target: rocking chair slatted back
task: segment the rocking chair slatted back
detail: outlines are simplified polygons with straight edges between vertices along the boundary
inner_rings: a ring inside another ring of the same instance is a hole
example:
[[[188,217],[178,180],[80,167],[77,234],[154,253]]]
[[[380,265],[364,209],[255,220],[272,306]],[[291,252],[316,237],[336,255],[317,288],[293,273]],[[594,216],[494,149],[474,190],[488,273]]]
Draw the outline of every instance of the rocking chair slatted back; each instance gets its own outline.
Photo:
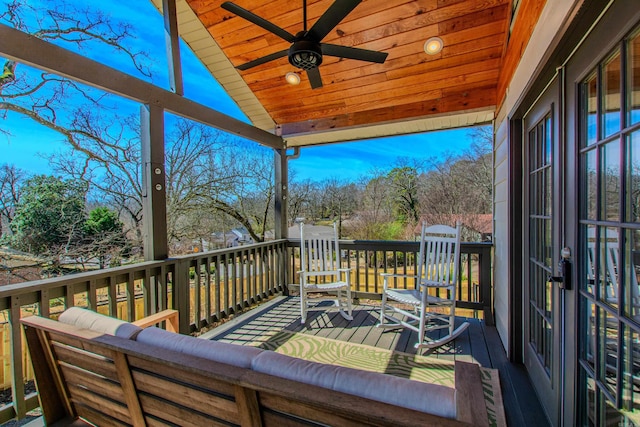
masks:
[[[419,257],[420,261],[417,267],[417,275],[425,282],[433,282],[443,285],[449,285],[454,287],[458,276],[458,263],[454,261],[459,259],[460,241],[455,228],[439,225],[428,227],[423,223]]]
[[[317,236],[313,236],[305,235],[304,226],[301,226],[301,262],[305,271],[310,272],[336,272],[340,267],[340,257],[339,244],[335,227],[333,239],[328,239]]]
[[[301,322],[306,323],[307,311],[310,301],[307,294],[311,293],[325,296],[312,298],[317,301],[324,299],[333,300],[340,310],[341,315],[348,320],[352,320],[352,307],[350,285],[350,270],[341,268],[341,255],[338,238],[337,225],[333,224],[332,236],[328,238],[328,233],[320,235],[305,232],[305,224],[301,222],[300,227],[301,242],[300,247],[300,255],[301,267],[299,272],[300,280]]]

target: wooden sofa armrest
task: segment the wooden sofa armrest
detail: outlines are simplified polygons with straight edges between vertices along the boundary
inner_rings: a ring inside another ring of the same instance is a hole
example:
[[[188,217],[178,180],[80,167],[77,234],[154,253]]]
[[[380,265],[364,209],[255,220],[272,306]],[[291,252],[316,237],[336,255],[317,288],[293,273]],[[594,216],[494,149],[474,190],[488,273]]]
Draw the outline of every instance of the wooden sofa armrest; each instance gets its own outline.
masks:
[[[455,364],[455,379],[456,399],[457,419],[475,426],[489,426],[489,421],[484,398],[480,368],[478,364],[456,361]]]
[[[157,324],[163,321],[166,321],[166,330],[172,332],[178,333],[179,329],[179,311],[171,309],[167,309],[157,313],[132,322],[131,323],[142,328],[146,328]]]

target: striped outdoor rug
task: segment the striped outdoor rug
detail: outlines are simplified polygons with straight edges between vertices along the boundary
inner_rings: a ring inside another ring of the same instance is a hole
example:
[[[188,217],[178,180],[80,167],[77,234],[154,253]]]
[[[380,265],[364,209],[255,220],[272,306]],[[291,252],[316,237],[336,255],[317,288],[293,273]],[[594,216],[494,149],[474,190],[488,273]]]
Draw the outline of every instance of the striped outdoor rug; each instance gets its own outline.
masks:
[[[254,346],[299,358],[316,362],[354,368],[393,375],[419,381],[439,384],[454,387],[454,363],[432,357],[408,354],[374,347],[299,333],[282,331],[271,334],[265,334],[258,340],[248,344]],[[497,369],[481,368],[486,405],[491,426],[506,427],[506,423]]]

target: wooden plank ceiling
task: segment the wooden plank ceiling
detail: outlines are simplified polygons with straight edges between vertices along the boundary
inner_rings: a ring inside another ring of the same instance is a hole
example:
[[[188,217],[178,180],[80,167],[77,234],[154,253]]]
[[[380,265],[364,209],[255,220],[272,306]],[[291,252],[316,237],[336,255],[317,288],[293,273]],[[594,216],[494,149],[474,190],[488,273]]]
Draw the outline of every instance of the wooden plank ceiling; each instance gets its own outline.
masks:
[[[322,42],[385,52],[389,55],[383,64],[325,56],[319,68],[324,87],[311,89],[306,73],[290,65],[286,56],[238,73],[275,124],[274,131],[286,138],[345,129],[363,129],[370,126],[390,124],[400,128],[402,123],[433,117],[445,117],[477,111],[494,112],[497,102],[497,89],[508,32],[510,0],[364,0],[324,38]],[[288,48],[288,42],[222,8],[223,0],[187,0],[188,5],[234,67]],[[235,4],[271,22],[294,35],[303,29],[302,0],[232,0]],[[307,0],[308,29],[333,4],[334,0]],[[424,52],[424,41],[437,35],[444,41],[444,50],[432,57]],[[287,72],[298,72],[302,82],[297,86],[286,84],[284,77]],[[233,98],[233,90],[227,90]]]

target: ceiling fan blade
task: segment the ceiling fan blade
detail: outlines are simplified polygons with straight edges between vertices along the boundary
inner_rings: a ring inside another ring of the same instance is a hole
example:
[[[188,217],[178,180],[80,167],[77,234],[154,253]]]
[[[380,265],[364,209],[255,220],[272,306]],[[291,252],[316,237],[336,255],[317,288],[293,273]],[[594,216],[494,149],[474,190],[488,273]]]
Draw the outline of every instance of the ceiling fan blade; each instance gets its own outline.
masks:
[[[315,23],[309,31],[308,34],[311,38],[317,42],[319,42],[334,28],[363,0],[336,0]]]
[[[278,59],[287,56],[289,50],[283,50],[257,59],[238,66],[236,68],[243,71],[256,66]]]
[[[270,22],[239,6],[238,6],[231,2],[224,2],[221,6],[222,8],[231,12],[246,20],[255,24],[291,43],[294,41],[294,36],[285,30]]]
[[[378,63],[384,63],[389,53],[351,47],[331,44],[321,43],[321,48],[323,55],[346,58]]]
[[[311,86],[312,90],[313,89],[319,88],[323,86],[321,76],[318,67],[316,67],[309,70],[307,70],[307,75],[309,79]]]

